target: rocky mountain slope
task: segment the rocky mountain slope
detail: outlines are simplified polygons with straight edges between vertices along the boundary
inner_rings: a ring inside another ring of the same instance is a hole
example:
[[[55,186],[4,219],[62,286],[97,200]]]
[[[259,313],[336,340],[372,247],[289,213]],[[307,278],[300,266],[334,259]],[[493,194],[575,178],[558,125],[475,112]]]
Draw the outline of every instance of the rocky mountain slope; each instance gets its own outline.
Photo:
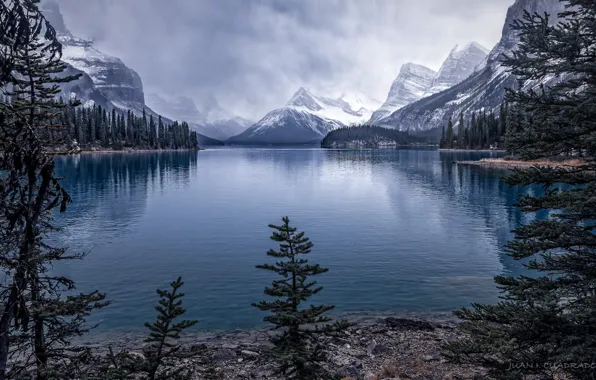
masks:
[[[318,142],[330,131],[341,127],[365,122],[372,114],[372,110],[379,106],[380,102],[372,100],[361,94],[342,94],[338,97],[318,96],[306,88],[300,88],[284,106],[270,112],[262,119],[244,132],[229,139],[228,143],[261,143],[274,144],[309,143]]]
[[[388,94],[387,99],[383,105],[373,113],[368,124],[374,124],[395,111],[423,97],[426,92],[431,88],[437,73],[433,70],[424,66],[412,63],[407,63],[402,66],[398,75],[392,85]]]
[[[377,124],[391,114],[407,105],[456,85],[465,79],[474,72],[474,68],[486,58],[488,50],[474,41],[464,46],[455,46],[441,66],[440,70],[436,72],[424,66],[412,63],[408,63],[403,65],[398,76],[391,86],[386,102],[374,113],[368,123]]]
[[[518,40],[510,25],[514,20],[523,17],[523,11],[556,14],[563,9],[559,0],[517,0],[508,10],[500,41],[477,67],[475,72],[459,84],[410,104],[379,120],[379,124],[396,128],[403,131],[428,134],[440,134],[441,127],[447,124],[449,117],[457,118],[461,112],[468,118],[471,112],[483,109],[496,110],[503,100],[505,88],[515,85],[515,78],[499,63],[503,53],[511,52],[517,44]]]
[[[252,121],[233,115],[222,108],[214,97],[209,97],[203,100],[199,103],[201,107],[199,108],[193,99],[183,96],[172,98],[162,95],[154,94],[147,94],[147,104],[161,114],[173,119],[187,121],[193,129],[200,133],[213,139],[224,140],[228,138],[239,134],[243,132],[253,124]]]
[[[81,74],[80,78],[76,81],[61,85],[63,93],[71,96],[75,96],[87,105],[96,104],[108,109],[114,108],[122,112],[130,110],[140,116],[144,109],[147,114],[156,117],[162,115],[164,123],[170,123],[174,120],[186,121],[185,117],[191,115],[183,115],[175,118],[153,111],[145,102],[145,97],[142,80],[138,73],[124,64],[119,58],[105,54],[94,47],[93,42],[76,36],[68,30],[58,4],[55,0],[46,0],[41,3],[41,8],[45,16],[56,30],[58,38],[62,45],[62,60],[67,66],[65,75]],[[201,130],[196,129],[199,133],[199,139],[205,142],[220,144],[221,143],[201,134]],[[220,138],[224,139],[240,130],[233,129],[229,134],[220,134]],[[244,121],[243,128],[247,127],[249,122]]]
[[[47,0],[42,3],[41,8],[47,18],[57,31],[58,38],[63,47],[62,59],[68,66],[69,73],[81,73],[82,77],[78,81],[67,84],[62,89],[67,93],[74,93],[80,99],[84,101],[92,101],[108,108],[115,107],[122,110],[132,110],[139,114],[145,108],[143,86],[140,76],[132,69],[128,67],[118,58],[102,53],[93,46],[93,42],[75,36],[67,28],[57,2],[53,0]]]
[[[461,82],[471,75],[476,67],[487,57],[489,50],[476,42],[472,42],[464,46],[455,46],[450,53],[442,65],[439,71],[434,79],[431,88],[422,97],[426,97],[445,90]]]

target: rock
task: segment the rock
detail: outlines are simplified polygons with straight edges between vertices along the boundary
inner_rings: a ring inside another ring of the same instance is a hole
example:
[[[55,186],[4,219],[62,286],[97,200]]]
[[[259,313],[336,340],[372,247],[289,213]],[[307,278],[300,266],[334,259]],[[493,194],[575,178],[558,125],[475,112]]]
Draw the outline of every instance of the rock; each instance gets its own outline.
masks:
[[[336,375],[340,377],[349,377],[358,378],[360,374],[359,370],[354,366],[350,365],[351,366],[344,366],[340,368],[336,371]]]
[[[385,318],[385,322],[389,327],[407,330],[411,330],[434,331],[435,327],[429,322],[416,320],[401,318],[391,317]]]
[[[215,361],[223,361],[235,359],[237,356],[236,352],[234,350],[226,348],[223,348],[216,351],[215,352],[213,356]]]
[[[254,358],[256,358],[260,356],[260,354],[256,352],[248,350],[241,350],[241,353],[242,355]]]
[[[263,367],[259,367],[254,369],[250,372],[251,378],[262,379],[266,379],[270,378],[272,372],[268,369]]]
[[[388,352],[390,351],[388,347],[382,344],[378,344],[373,340],[367,347],[367,352],[371,355],[377,355]]]
[[[341,337],[333,337],[331,341],[333,344],[340,345],[338,346],[344,345],[349,343],[349,340]]]
[[[424,361],[428,362],[432,361],[436,361],[440,360],[440,356],[437,354],[431,354],[427,355],[424,355],[423,358]]]
[[[369,356],[368,355],[368,354],[362,351],[359,351],[354,354],[355,359],[356,358],[359,359],[363,359]]]
[[[232,344],[226,343],[222,345],[222,348],[226,349],[235,350],[239,348],[239,345],[237,344]]]

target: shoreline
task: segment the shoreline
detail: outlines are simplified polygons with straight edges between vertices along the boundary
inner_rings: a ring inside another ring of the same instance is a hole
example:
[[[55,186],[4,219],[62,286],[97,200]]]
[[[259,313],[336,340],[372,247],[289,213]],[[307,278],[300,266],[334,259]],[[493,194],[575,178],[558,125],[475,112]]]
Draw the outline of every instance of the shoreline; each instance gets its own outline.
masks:
[[[48,154],[56,156],[67,156],[83,154],[104,153],[137,153],[160,152],[166,152],[189,151],[200,151],[205,150],[205,148],[191,149],[192,148],[176,149],[119,149],[121,150],[113,149],[109,149],[103,148],[95,150],[91,149],[80,149],[76,151],[72,150],[70,151],[48,152]]]
[[[355,325],[360,327],[376,325],[386,318],[395,318],[413,321],[423,321],[431,323],[450,325],[454,325],[458,323],[457,318],[453,316],[452,312],[435,312],[431,313],[411,312],[407,313],[389,312],[378,312],[374,313],[360,312],[352,312],[331,316],[332,320],[346,320]],[[134,342],[137,341],[141,346],[148,331],[142,326],[131,329],[113,329],[102,331],[97,331],[91,330],[90,333],[79,338],[82,342],[95,344],[116,343],[123,339],[130,344],[124,345],[117,344],[122,348],[136,350]],[[203,329],[196,331],[186,333],[180,340],[186,343],[195,342],[205,342],[220,339],[238,339],[242,340],[243,337],[262,334],[266,334],[269,329],[265,325],[245,328],[219,328]]]
[[[474,152],[487,153],[491,152],[500,153],[506,153],[506,150],[496,149],[448,149],[442,148],[438,150],[441,152]]]
[[[456,317],[447,318],[445,313],[438,313],[430,315],[410,314],[381,313],[374,315],[343,317],[353,323],[344,336],[323,338],[328,357],[325,364],[331,372],[343,378],[369,378],[380,373],[385,376],[380,378],[415,378],[444,379],[459,373],[458,379],[475,379],[484,372],[481,368],[451,364],[446,362],[440,355],[440,346],[445,342],[453,340],[461,336],[456,329],[457,323]],[[204,374],[210,369],[217,368],[224,380],[255,379],[280,380],[273,375],[273,364],[267,353],[271,346],[270,339],[273,333],[267,327],[249,330],[235,330],[224,332],[198,332],[183,335],[179,342],[186,347],[200,347],[206,352],[205,356],[192,359],[194,379],[203,379]],[[123,335],[113,342],[115,351],[124,350],[140,356],[143,345],[142,338]],[[92,342],[81,337],[86,346],[94,348],[105,354],[112,341],[106,340]],[[389,369],[392,375],[387,376]]]
[[[551,161],[545,160],[529,161],[494,159],[485,158],[480,160],[472,161],[455,161],[453,162],[459,165],[466,165],[502,169],[519,169],[535,167],[535,166],[542,167],[550,167],[571,168],[581,166],[584,162],[580,160],[576,159],[564,161]]]

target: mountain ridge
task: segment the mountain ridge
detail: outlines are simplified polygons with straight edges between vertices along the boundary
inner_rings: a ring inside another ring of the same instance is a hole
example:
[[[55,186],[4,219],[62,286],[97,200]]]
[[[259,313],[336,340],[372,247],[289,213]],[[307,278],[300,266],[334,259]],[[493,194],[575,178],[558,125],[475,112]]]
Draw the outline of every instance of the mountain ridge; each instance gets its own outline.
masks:
[[[515,49],[518,39],[511,27],[513,21],[522,17],[525,9],[531,12],[557,14],[563,10],[563,6],[559,0],[516,0],[514,4],[509,7],[500,40],[470,76],[454,86],[405,106],[380,121],[382,125],[414,133],[421,133],[439,135],[442,126],[446,125],[450,117],[456,119],[461,112],[465,118],[469,118],[472,111],[478,111],[483,109],[496,111],[502,102],[504,97],[505,89],[516,84],[516,80],[500,62],[502,55]],[[557,21],[555,16],[551,22]]]
[[[433,95],[461,82],[473,72],[478,64],[486,57],[489,51],[477,42],[473,41],[465,45],[456,45],[443,62],[438,72],[424,66],[410,62],[402,66],[388,93],[387,98],[383,106],[374,112],[368,123],[383,125],[382,121],[393,113],[406,106],[419,100]]]
[[[353,94],[343,93],[336,97],[315,95],[312,90],[301,86],[283,106],[268,113],[260,120],[242,133],[227,140],[228,143],[264,143],[268,144],[315,143],[321,140],[329,131],[346,126],[365,122],[372,114],[372,110],[379,102],[368,98],[362,94]]]

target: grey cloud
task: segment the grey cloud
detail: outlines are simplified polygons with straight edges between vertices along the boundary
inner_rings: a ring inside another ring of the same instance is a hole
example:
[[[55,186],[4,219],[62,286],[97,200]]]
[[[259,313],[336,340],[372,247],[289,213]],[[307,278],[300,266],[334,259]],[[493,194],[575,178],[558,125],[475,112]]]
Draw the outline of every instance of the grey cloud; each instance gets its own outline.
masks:
[[[187,95],[199,102],[208,95],[215,95],[222,105],[230,111],[257,120],[270,110],[283,105],[299,86],[333,87],[343,91],[359,91],[383,101],[402,63],[413,61],[436,69],[455,44],[475,40],[490,48],[498,41],[508,7],[514,0],[193,0],[60,0],[65,19],[70,29],[76,34],[93,38],[100,50],[119,57],[142,76],[148,92],[160,92],[170,95]]]

